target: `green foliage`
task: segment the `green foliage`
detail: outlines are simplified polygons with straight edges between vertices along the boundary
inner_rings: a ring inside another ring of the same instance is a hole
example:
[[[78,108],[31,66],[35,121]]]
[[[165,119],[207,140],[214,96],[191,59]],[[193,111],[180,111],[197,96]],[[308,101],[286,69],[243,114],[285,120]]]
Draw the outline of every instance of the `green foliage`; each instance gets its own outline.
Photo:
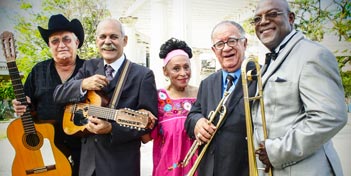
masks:
[[[252,18],[250,18],[246,20],[242,23],[242,25],[246,33],[250,35],[256,35],[255,32],[255,30],[254,25],[251,24]]]
[[[345,96],[351,98],[351,70],[346,70],[348,71],[340,71],[341,76],[343,85],[344,86]],[[339,67],[340,69],[344,67],[347,63],[351,63],[351,57],[349,56],[339,56],[338,55],[337,60],[339,64]]]
[[[312,40],[319,41],[323,39],[325,33],[332,33],[338,36],[340,41],[351,42],[351,2],[348,0],[333,0],[328,2],[319,0],[296,0],[291,3],[292,7],[292,11],[296,14],[296,19],[295,21],[297,29],[305,32],[305,35]],[[340,73],[345,92],[345,98],[351,97],[351,70],[342,71],[342,70],[346,64],[351,62],[350,56],[337,56],[337,61],[338,59]],[[350,53],[350,49],[346,49],[341,53]]]
[[[328,16],[328,18],[333,24],[332,31],[336,32],[334,33],[339,36],[339,40],[343,39],[342,38],[349,42],[351,42],[351,2],[348,0],[341,0],[343,1],[337,0],[333,0],[333,3],[338,7],[331,13],[335,15]]]
[[[11,100],[15,98],[15,97],[12,85],[10,81],[1,80],[0,83],[0,100]]]
[[[2,100],[0,102],[0,120],[6,120],[14,117],[13,115],[14,111],[12,107],[12,105],[10,101]]]
[[[0,120],[8,119],[13,117],[13,112],[12,105],[10,102],[11,100],[15,98],[15,97],[12,85],[10,81],[1,80],[0,83]]]
[[[295,0],[292,5],[292,10],[295,14],[295,25],[296,29],[298,29],[304,32],[306,36],[312,40],[316,41],[320,41],[323,40],[326,28],[324,27],[327,22],[327,20],[326,22],[327,16],[331,14],[329,11],[321,9],[320,6],[320,0]]]
[[[334,0],[330,1],[312,0],[296,0],[293,2],[291,2],[292,10],[296,15],[295,20],[296,28],[302,31],[304,31],[306,36],[315,41],[321,41],[325,33],[330,32],[335,34],[339,37],[339,41],[343,40],[351,42],[351,2],[348,0]]]

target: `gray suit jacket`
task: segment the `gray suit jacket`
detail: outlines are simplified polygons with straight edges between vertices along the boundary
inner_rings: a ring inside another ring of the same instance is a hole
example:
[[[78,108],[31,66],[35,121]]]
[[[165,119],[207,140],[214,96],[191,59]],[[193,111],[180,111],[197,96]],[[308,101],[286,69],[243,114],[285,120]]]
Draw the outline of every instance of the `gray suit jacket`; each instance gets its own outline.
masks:
[[[113,127],[111,134],[101,135],[96,135],[92,134],[82,139],[82,148],[80,170],[80,176],[90,176],[95,171],[97,176],[114,176],[118,175],[139,176],[140,174],[140,137],[149,131],[141,131],[119,126],[116,122],[111,122]],[[115,107],[116,109],[125,108],[125,107],[136,110],[141,109],[146,109],[153,113],[157,117],[157,92],[153,72],[147,68],[131,62],[131,67],[121,94],[119,102]],[[80,86],[83,78],[89,77],[96,74],[104,75],[104,67],[102,59],[92,59],[86,61],[73,80],[57,87],[55,91],[54,98],[56,102],[61,103],[75,102],[84,100],[80,93]],[[111,99],[118,78],[122,69],[119,69],[119,71],[110,83],[108,87],[102,91]]]
[[[245,116],[242,82],[240,77],[236,85],[234,90],[228,98],[226,105],[227,108],[226,119],[218,130],[200,164],[198,171],[198,176],[225,176],[234,175],[243,176],[248,175],[248,161],[245,120]],[[196,101],[192,107],[185,122],[185,126],[187,133],[190,137],[195,138],[194,133],[194,129],[197,121],[203,117],[208,117],[210,111],[214,111],[222,97],[222,71],[220,70],[203,80],[200,85]],[[254,95],[256,88],[256,82],[249,82],[249,91],[251,96]],[[248,70],[253,69],[253,65],[248,65]],[[213,123],[216,124],[217,120]]]
[[[265,143],[269,158],[274,168],[273,175],[299,175],[317,176],[342,175],[342,170],[340,162],[336,152],[333,147],[331,139],[347,122],[347,117],[346,108],[344,102],[344,93],[335,56],[332,53],[322,46],[305,38],[301,32],[298,32],[289,42],[281,52],[276,60],[272,63],[263,77],[263,89],[265,108],[266,121],[268,130],[268,138]],[[255,101],[252,108],[252,113],[254,125],[254,136],[256,142],[263,141],[263,135],[259,102]],[[257,159],[259,164],[262,163]]]

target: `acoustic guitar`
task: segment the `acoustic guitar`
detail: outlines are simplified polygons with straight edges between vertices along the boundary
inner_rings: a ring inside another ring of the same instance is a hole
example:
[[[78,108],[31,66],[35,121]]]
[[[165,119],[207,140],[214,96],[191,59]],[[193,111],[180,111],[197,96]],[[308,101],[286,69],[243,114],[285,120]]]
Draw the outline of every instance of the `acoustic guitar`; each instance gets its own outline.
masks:
[[[79,136],[87,134],[86,126],[88,122],[88,117],[92,116],[107,120],[112,120],[121,126],[128,127],[133,129],[142,130],[146,129],[150,123],[151,120],[149,120],[148,114],[140,111],[137,111],[127,108],[115,110],[117,109],[102,107],[107,104],[107,99],[103,96],[94,91],[88,91],[86,100],[83,102],[70,104],[65,107],[64,115],[63,120],[63,128],[65,133],[69,135],[75,135]]]
[[[69,161],[61,151],[54,145],[54,128],[52,124],[37,124],[33,122],[29,107],[21,117],[14,120],[10,123],[7,129],[7,133],[8,139],[15,150],[15,157],[12,166],[12,176],[48,176],[71,175],[71,167]],[[27,103],[18,69],[15,61],[16,57],[15,44],[13,33],[6,31],[1,34],[1,36],[3,51],[5,56],[16,99],[24,105],[27,105]]]

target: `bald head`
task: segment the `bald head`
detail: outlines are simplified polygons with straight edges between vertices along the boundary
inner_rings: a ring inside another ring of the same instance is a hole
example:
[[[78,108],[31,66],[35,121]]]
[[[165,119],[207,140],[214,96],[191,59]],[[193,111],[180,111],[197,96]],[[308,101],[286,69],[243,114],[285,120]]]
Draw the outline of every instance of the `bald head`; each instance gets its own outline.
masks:
[[[261,9],[264,7],[262,6],[267,6],[267,4],[275,4],[275,6],[280,7],[278,8],[283,9],[287,11],[288,12],[290,12],[290,8],[287,0],[260,0],[257,6],[256,11],[259,9]]]
[[[119,20],[111,18],[108,18],[103,20],[98,24],[96,32],[96,36],[98,36],[100,33],[102,28],[108,24],[110,25],[114,25],[118,27],[119,28],[121,32],[121,36],[125,36],[125,31],[123,27],[123,26]]]
[[[266,47],[272,51],[276,48],[293,29],[293,26],[295,18],[295,14],[292,12],[290,10],[288,2],[285,0],[260,0],[257,6],[255,13],[255,18],[259,18],[259,22],[255,23],[255,31],[257,36],[260,40]],[[277,15],[270,16],[266,14],[272,14],[276,13]]]

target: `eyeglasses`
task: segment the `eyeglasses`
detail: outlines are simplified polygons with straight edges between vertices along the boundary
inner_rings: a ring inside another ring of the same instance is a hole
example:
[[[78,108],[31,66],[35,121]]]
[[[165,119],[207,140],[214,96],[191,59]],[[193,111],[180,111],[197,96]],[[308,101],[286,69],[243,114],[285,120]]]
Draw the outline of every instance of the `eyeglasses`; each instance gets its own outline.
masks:
[[[231,47],[232,47],[236,46],[239,40],[244,39],[246,38],[243,37],[241,38],[229,38],[226,42],[220,41],[214,44],[213,47],[218,50],[222,50],[225,46],[225,44],[226,44]]]
[[[273,11],[275,12],[271,12],[261,15],[260,17],[259,15],[255,16],[251,22],[252,25],[256,25],[260,24],[263,18],[263,17],[267,20],[272,20],[278,16],[279,15],[283,14],[285,12],[281,12]]]
[[[66,36],[61,39],[63,40],[61,40],[58,38],[56,38],[50,41],[51,44],[55,46],[59,44],[61,41],[66,45],[70,44],[72,40],[69,36]]]

